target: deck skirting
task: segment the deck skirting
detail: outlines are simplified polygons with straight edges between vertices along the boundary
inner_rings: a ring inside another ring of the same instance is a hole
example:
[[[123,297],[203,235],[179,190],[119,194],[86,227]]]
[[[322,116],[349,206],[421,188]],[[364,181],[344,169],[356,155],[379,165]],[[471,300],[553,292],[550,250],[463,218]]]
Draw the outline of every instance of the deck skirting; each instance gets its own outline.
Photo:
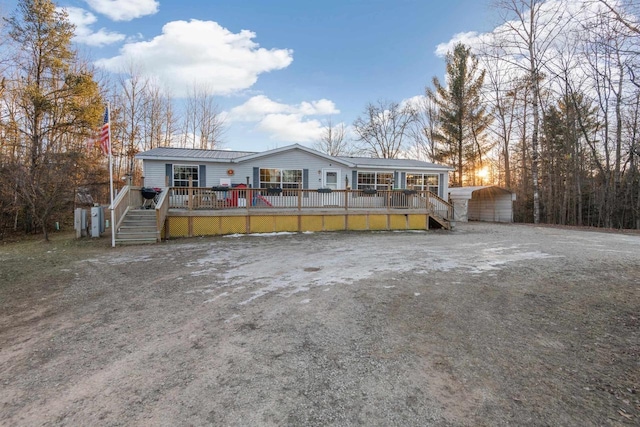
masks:
[[[168,238],[260,233],[287,232],[359,231],[406,230],[428,230],[430,215],[424,212],[404,209],[347,211],[343,210],[316,210],[294,211],[288,210],[248,211],[243,209],[227,210],[188,211],[171,209],[168,213],[163,232],[163,238]]]

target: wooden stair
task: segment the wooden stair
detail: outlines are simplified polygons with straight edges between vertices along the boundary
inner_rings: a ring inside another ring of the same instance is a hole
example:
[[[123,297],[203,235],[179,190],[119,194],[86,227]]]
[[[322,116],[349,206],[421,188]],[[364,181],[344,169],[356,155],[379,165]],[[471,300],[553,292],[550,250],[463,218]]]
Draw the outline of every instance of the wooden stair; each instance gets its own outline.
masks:
[[[156,224],[156,214],[155,209],[134,209],[128,211],[120,226],[116,231],[115,240],[116,244],[144,244],[155,243],[159,241],[159,231]]]
[[[453,229],[455,223],[452,221],[433,213],[429,215],[429,228],[439,228],[447,230]]]

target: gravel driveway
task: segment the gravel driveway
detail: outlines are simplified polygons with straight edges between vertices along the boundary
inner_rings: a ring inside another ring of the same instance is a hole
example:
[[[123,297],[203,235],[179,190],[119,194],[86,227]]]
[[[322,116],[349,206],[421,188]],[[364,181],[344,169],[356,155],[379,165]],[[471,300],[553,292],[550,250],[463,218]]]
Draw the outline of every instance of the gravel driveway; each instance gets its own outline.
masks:
[[[559,228],[472,223],[458,225],[455,231],[289,234],[191,239],[146,246],[108,248],[101,242],[54,244],[25,255],[4,244],[0,249],[0,270],[7,281],[0,289],[0,425],[127,425],[304,426],[336,425],[411,426],[541,425],[609,426],[640,425],[640,235]]]

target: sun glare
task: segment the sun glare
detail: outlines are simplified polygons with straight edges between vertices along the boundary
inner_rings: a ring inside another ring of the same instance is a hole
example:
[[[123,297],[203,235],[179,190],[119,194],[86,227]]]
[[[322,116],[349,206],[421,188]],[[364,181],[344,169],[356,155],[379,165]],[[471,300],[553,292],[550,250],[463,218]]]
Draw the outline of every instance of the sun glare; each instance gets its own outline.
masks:
[[[489,174],[489,170],[488,167],[485,166],[477,171],[477,173],[476,173],[478,177],[484,180],[484,179],[488,178]]]

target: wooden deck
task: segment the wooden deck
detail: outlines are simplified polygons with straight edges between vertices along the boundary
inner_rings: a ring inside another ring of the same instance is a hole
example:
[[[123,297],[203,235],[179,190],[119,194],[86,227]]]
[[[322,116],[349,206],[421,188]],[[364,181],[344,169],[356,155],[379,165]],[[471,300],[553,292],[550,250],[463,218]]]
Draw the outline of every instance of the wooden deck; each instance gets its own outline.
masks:
[[[453,212],[450,204],[429,192],[406,191],[398,190],[394,191],[366,192],[362,190],[323,191],[313,190],[286,190],[279,192],[263,189],[235,189],[215,190],[203,188],[171,188],[163,191],[154,204],[158,240],[180,237],[286,232],[413,230],[428,230],[432,228],[451,229]],[[125,215],[141,207],[141,199],[136,188],[130,188],[123,200],[134,200],[132,205],[115,210],[123,215],[120,221],[116,220],[117,228],[122,222]]]

